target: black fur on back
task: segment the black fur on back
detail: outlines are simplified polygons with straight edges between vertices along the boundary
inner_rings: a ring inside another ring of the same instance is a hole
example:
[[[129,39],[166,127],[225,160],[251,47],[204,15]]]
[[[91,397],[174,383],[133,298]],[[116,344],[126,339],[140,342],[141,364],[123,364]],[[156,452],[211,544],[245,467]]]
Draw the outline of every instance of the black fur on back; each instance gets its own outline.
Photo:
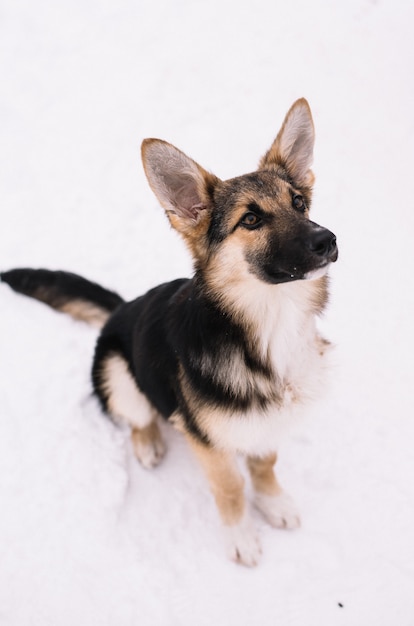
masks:
[[[133,301],[122,305],[111,317],[103,329],[97,343],[92,374],[94,387],[104,409],[108,409],[108,391],[105,378],[105,361],[113,355],[122,355],[139,388],[163,417],[168,419],[178,409],[185,423],[187,431],[204,443],[210,443],[207,434],[202,431],[195,415],[185,400],[180,373],[184,373],[190,387],[203,401],[222,408],[245,410],[254,405],[264,407],[267,401],[253,390],[245,395],[236,394],[214,378],[214,371],[205,367],[206,359],[215,367],[217,355],[232,357],[233,350],[241,350],[244,362],[252,373],[259,373],[263,376],[272,376],[267,368],[246,345],[243,332],[214,302],[205,296],[204,291],[194,279],[179,279],[160,285]]]

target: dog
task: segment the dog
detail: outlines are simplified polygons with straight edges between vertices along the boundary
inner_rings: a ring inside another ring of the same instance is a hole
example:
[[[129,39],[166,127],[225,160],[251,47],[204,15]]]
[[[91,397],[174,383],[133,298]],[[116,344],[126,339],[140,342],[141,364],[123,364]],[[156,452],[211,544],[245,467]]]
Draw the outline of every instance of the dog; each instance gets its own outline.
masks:
[[[301,524],[295,505],[277,481],[274,471],[279,435],[297,409],[318,396],[324,384],[328,343],[316,330],[316,318],[325,308],[328,298],[328,268],[339,257],[335,234],[309,219],[314,174],[311,170],[314,141],[314,126],[308,102],[302,98],[293,103],[273,144],[260,161],[258,170],[223,182],[172,145],[159,139],[143,140],[142,159],[148,181],[173,227],[181,234],[194,259],[194,276],[159,285],[130,303],[117,294],[72,273],[27,269],[3,271],[0,278],[15,290],[38,299],[60,311],[102,327],[96,347],[92,371],[93,388],[105,412],[116,421],[130,425],[134,453],[145,468],[155,467],[166,452],[158,424],[160,416],[170,421],[183,434],[204,469],[221,518],[230,558],[249,567],[257,563],[262,550],[244,496],[244,481],[236,457],[245,456],[254,492],[254,504],[273,527],[294,528]]]

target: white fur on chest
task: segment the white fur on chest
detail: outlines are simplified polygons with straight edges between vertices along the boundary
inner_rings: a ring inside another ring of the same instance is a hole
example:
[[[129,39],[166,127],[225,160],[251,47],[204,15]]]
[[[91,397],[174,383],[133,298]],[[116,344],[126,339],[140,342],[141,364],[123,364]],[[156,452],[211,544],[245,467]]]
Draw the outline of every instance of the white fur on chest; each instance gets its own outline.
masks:
[[[314,314],[310,313],[307,299],[297,288],[303,285],[292,284],[277,287],[277,297],[269,297],[264,304],[261,315],[256,316],[257,330],[257,337],[263,357],[267,355],[279,380],[288,382],[295,386],[306,370],[308,362],[315,356],[315,343],[316,327]]]
[[[326,348],[317,333],[314,313],[311,300],[313,285],[309,282],[302,281],[278,286],[273,289],[259,284],[254,291],[250,290],[243,295],[243,305],[256,329],[256,340],[262,357],[269,359],[273,367],[275,382],[282,394],[282,400],[267,407],[265,411],[256,409],[238,414],[221,412],[209,421],[209,435],[217,446],[230,450],[235,450],[248,454],[264,454],[275,450],[281,437],[311,401],[319,397],[323,389],[329,357],[325,352]]]
[[[264,411],[257,408],[239,413],[231,412],[214,411],[215,415],[210,414],[208,424],[209,437],[214,444],[222,449],[254,455],[263,455],[276,451],[281,440],[295,425],[309,405],[322,394],[329,364],[329,354],[321,354],[316,350],[310,350],[300,365],[292,369],[291,376],[282,386],[283,395],[282,402],[269,405]]]

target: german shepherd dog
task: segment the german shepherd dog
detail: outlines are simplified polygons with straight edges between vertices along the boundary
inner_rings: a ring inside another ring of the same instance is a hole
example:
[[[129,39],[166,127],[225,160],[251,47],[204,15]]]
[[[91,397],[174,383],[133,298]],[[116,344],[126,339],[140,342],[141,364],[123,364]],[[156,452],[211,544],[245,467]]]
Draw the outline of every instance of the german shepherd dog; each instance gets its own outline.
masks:
[[[103,326],[96,347],[92,372],[93,387],[104,411],[116,421],[130,425],[134,452],[144,467],[157,466],[165,450],[157,422],[159,415],[169,420],[182,432],[205,470],[222,522],[231,559],[248,566],[256,565],[261,551],[244,496],[244,480],[238,467],[237,454],[245,455],[254,491],[254,504],[273,527],[294,528],[300,524],[295,505],[278,483],[273,469],[280,432],[297,408],[320,394],[328,344],[318,333],[315,322],[328,300],[327,269],[338,257],[335,234],[308,219],[314,178],[310,168],[313,154],[314,128],[309,105],[303,98],[292,105],[274,142],[259,163],[258,170],[223,182],[172,145],[159,139],[145,139],[142,145],[142,158],[148,182],[165,211],[172,226],[182,235],[194,259],[194,276],[189,279],[178,279],[158,286],[128,304],[120,296],[72,273],[15,268],[0,275],[13,289],[40,300],[76,318]]]

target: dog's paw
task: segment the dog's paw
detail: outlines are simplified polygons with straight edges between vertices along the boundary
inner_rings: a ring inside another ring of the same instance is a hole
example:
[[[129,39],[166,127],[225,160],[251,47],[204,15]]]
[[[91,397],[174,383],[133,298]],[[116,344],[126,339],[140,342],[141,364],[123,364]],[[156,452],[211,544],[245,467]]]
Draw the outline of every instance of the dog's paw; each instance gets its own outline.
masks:
[[[227,552],[231,560],[246,566],[252,567],[258,564],[262,551],[260,541],[251,521],[246,514],[240,523],[233,525],[224,527],[227,547]]]
[[[155,467],[160,463],[164,456],[166,451],[166,447],[160,434],[150,439],[134,432],[132,436],[133,447],[135,455],[143,467],[147,469],[151,469]]]
[[[270,525],[276,528],[293,529],[300,527],[300,517],[296,506],[292,498],[283,491],[280,494],[273,496],[262,494],[256,494],[254,502],[255,506],[261,513]]]

